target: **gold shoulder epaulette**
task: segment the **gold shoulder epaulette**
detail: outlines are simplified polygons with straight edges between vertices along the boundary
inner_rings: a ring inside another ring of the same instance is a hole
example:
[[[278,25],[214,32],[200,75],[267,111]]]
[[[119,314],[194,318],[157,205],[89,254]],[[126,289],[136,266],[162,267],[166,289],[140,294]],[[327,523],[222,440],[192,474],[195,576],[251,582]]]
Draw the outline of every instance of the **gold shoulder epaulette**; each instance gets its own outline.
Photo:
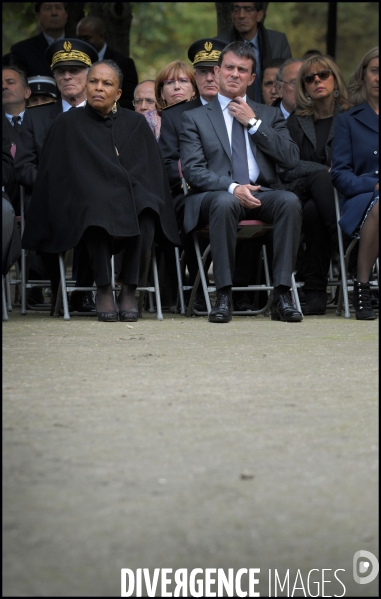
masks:
[[[167,106],[162,109],[162,111],[167,110],[176,106],[183,104],[187,102],[187,100],[182,100],[184,101],[181,101],[177,103]]]
[[[28,110],[29,109],[35,108],[52,104],[56,103],[55,102],[53,99],[52,101],[50,101],[38,104],[27,106]]]

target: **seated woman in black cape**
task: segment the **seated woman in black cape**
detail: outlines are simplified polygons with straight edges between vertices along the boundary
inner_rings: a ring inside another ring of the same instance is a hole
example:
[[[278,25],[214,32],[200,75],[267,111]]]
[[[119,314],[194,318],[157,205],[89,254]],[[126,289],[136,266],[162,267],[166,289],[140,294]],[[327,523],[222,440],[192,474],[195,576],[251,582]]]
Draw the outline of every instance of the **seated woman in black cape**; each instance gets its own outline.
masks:
[[[53,253],[65,251],[79,243],[86,244],[97,288],[96,303],[98,320],[108,322],[118,321],[118,310],[114,302],[111,284],[111,255],[124,249],[122,272],[122,288],[119,298],[119,319],[125,322],[136,321],[138,317],[135,291],[139,281],[140,264],[144,267],[155,235],[159,238],[164,236],[176,245],[180,243],[167,177],[158,147],[144,116],[118,106],[117,102],[121,95],[122,73],[114,61],[105,60],[95,63],[89,70],[87,84],[87,105],[60,115],[54,122],[46,138],[23,238],[23,247]]]

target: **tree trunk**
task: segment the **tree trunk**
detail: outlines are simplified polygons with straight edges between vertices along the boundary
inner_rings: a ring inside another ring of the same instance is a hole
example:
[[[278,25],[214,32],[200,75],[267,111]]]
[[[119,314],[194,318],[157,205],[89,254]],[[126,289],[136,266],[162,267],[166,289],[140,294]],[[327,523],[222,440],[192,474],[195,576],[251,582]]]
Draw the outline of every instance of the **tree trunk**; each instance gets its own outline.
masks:
[[[227,33],[231,30],[232,26],[231,16],[232,2],[215,2],[217,17],[217,36],[223,33]]]
[[[328,2],[328,13],[327,32],[327,36],[326,40],[327,44],[327,54],[334,58],[336,54],[336,48],[337,26],[337,2]]]
[[[69,2],[67,11],[68,13],[68,18],[67,23],[65,27],[65,33],[66,37],[76,37],[76,27],[78,22],[85,16],[84,12],[85,2]]]
[[[126,56],[130,56],[130,30],[132,19],[131,3],[127,2],[89,2],[89,15],[99,17],[104,21],[105,29],[105,37],[107,42],[113,49],[118,51]]]

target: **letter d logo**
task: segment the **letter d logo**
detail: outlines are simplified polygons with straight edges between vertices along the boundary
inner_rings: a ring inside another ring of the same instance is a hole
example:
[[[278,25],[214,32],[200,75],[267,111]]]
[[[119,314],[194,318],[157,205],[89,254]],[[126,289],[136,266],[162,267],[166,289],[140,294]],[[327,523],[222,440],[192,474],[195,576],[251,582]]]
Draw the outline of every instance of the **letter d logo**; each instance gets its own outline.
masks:
[[[375,555],[368,551],[364,550],[360,550],[355,553],[353,559],[353,576],[356,583],[361,584],[367,584],[373,581],[377,577],[379,570],[379,564],[378,560]],[[370,573],[364,576],[360,576],[361,575],[366,573],[368,572]],[[373,566],[370,570],[370,563]],[[358,565],[358,571],[356,570]],[[358,573],[359,570],[360,575]]]

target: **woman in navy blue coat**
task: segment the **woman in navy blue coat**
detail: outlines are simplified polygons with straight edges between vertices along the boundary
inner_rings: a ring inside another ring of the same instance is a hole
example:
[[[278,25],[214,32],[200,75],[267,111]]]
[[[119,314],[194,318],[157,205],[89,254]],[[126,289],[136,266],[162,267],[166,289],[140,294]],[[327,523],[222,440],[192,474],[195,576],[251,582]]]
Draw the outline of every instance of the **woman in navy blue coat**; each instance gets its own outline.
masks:
[[[331,173],[333,184],[343,196],[342,217],[339,224],[345,233],[360,240],[357,268],[357,279],[354,284],[353,304],[356,312],[356,318],[362,320],[375,319],[376,315],[372,308],[369,281],[371,270],[379,254],[379,83],[379,48],[375,47],[365,55],[351,78],[349,88],[349,98],[354,107],[337,117]]]

